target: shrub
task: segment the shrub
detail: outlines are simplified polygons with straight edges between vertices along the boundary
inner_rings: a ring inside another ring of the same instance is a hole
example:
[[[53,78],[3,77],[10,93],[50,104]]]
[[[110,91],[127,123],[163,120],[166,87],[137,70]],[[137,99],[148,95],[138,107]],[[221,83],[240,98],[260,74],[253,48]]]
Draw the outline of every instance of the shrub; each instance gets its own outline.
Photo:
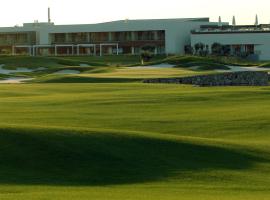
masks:
[[[211,48],[213,56],[214,55],[221,55],[222,53],[223,46],[219,43],[214,43],[215,44],[212,44]]]

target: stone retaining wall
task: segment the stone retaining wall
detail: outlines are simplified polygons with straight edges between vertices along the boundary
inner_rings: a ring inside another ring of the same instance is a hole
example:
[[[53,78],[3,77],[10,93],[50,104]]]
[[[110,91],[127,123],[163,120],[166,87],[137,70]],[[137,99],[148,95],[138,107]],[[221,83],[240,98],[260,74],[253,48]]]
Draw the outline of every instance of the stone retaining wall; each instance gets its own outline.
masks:
[[[268,73],[266,72],[247,71],[245,72],[238,72],[222,73],[218,74],[202,75],[192,76],[188,77],[172,78],[147,79],[142,82],[146,83],[161,83],[182,84],[189,84],[201,86],[267,86],[268,84]]]

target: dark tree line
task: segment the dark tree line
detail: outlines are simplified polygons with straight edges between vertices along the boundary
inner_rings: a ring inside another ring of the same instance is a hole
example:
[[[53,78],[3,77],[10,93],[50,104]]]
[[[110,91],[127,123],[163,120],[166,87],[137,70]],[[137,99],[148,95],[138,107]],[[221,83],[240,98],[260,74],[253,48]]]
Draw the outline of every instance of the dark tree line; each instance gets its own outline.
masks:
[[[211,47],[211,54],[214,55],[218,56],[222,56],[226,55],[226,56],[230,54],[230,47],[227,45],[223,45],[219,43],[213,43],[209,48],[209,45],[205,45],[205,44],[200,42],[195,44],[194,47],[190,46],[185,46],[185,53],[188,54],[193,55],[206,56],[210,54],[210,49]]]

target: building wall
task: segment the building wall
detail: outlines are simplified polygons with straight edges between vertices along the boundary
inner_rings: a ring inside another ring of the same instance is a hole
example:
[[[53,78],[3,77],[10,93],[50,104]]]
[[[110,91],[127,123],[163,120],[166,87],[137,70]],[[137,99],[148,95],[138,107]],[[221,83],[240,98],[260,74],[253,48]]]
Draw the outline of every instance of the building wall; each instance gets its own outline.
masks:
[[[27,23],[20,27],[14,27],[0,28],[0,33],[11,32],[32,31],[36,32],[36,44],[41,45],[47,45],[52,43],[50,35],[52,33],[66,33],[89,32],[114,32],[137,31],[149,31],[160,30],[165,31],[165,49],[166,53],[171,54],[184,54],[184,46],[190,44],[190,30],[198,28],[202,25],[217,24],[215,23],[210,23],[208,18],[196,18],[194,19],[177,19],[143,20],[124,20],[112,22],[102,23],[97,24],[75,25],[55,25],[51,23]]]
[[[225,45],[245,45],[254,44],[255,46],[255,53],[258,53],[260,61],[261,60],[270,60],[270,33],[266,32],[264,33],[222,33],[202,34],[198,34],[196,33],[191,35],[191,45],[193,46],[197,43],[201,42],[211,47],[213,43],[217,42],[218,43]]]
[[[125,20],[110,22],[95,24],[69,25],[55,25],[52,23],[26,23],[20,27],[4,27],[0,28],[0,33],[14,33],[23,32],[27,31],[36,33],[36,45],[48,45],[53,44],[52,38],[52,34],[57,33],[63,33],[67,35],[74,33],[97,33],[97,32],[110,34],[113,32],[125,32],[148,31],[165,31],[165,41],[161,42],[163,47],[165,45],[165,53],[170,54],[184,54],[184,46],[190,44],[190,34],[191,30],[199,28],[202,25],[213,25],[218,23],[209,22],[209,18],[195,18],[193,19],[166,19],[144,20]]]
[[[214,24],[209,22],[209,19],[202,20],[192,19],[163,19],[161,20],[126,20],[99,24],[89,25],[68,25],[52,26],[48,29],[43,32],[48,31],[44,36],[50,33],[60,33],[85,32],[111,32],[138,31],[165,30],[165,43],[166,53],[171,54],[184,54],[184,46],[190,44],[190,31],[201,26],[201,25]],[[44,38],[40,41],[48,42],[48,38]]]

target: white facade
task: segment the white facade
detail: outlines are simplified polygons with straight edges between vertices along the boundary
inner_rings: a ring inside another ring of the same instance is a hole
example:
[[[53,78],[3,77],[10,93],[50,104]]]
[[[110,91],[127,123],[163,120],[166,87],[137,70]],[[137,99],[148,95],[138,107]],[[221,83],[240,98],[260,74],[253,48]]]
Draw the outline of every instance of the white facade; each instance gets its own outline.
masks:
[[[270,31],[254,30],[252,31],[220,31],[212,32],[214,31],[198,32],[193,32],[191,36],[191,45],[194,47],[196,43],[202,43],[209,46],[209,50],[211,51],[211,46],[215,43],[219,43],[223,45],[230,45],[231,47],[239,45],[242,48],[246,47],[244,46],[252,45],[254,49],[254,54],[257,55],[259,60],[270,60]]]
[[[196,18],[192,19],[177,19],[135,20],[125,20],[103,23],[96,24],[74,25],[55,25],[52,23],[27,23],[20,27],[14,27],[0,28],[0,34],[10,33],[35,32],[36,36],[35,40],[35,44],[22,44],[32,46],[36,45],[37,49],[40,46],[46,47],[46,45],[54,45],[52,42],[51,35],[59,33],[60,34],[85,33],[98,33],[126,32],[145,31],[165,31],[165,37],[164,46],[166,54],[184,54],[184,45],[190,45],[191,40],[190,35],[191,30],[199,28],[202,25],[212,25],[218,23],[213,23],[209,22],[209,18]],[[69,43],[71,44],[63,43],[63,45],[84,45],[82,44],[77,44]],[[89,41],[83,44],[90,44],[94,43]],[[114,46],[119,41],[114,41]],[[10,44],[12,45],[16,47],[17,44]],[[103,43],[105,44],[111,42],[110,41]],[[132,48],[131,52],[135,51]],[[1,41],[0,44],[1,47]]]

